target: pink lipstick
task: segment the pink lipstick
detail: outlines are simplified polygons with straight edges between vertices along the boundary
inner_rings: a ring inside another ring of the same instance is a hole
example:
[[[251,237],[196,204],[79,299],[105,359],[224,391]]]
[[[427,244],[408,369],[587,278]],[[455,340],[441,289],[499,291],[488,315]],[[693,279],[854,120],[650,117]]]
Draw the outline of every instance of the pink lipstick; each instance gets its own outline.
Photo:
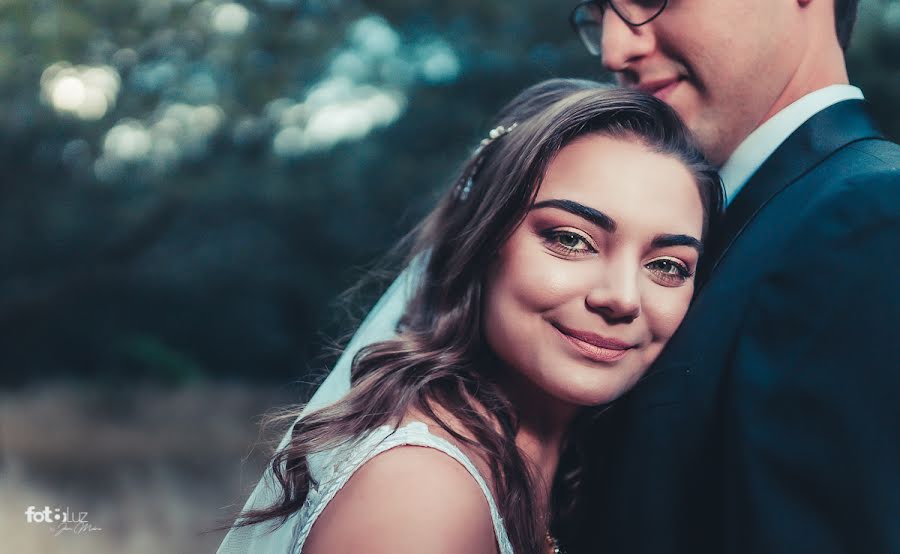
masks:
[[[561,336],[581,354],[589,359],[599,362],[614,362],[623,358],[636,345],[612,338],[605,337],[590,332],[571,329],[554,322],[554,327],[560,332]]]

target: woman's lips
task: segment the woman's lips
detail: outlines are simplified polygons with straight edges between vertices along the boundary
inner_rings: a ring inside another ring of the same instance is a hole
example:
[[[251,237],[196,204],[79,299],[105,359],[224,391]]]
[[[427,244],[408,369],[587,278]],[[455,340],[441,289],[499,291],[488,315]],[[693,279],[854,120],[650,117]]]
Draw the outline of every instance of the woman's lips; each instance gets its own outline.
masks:
[[[635,345],[615,339],[604,337],[591,333],[569,329],[557,324],[553,324],[561,336],[584,356],[594,361],[607,363],[617,361],[623,358]]]

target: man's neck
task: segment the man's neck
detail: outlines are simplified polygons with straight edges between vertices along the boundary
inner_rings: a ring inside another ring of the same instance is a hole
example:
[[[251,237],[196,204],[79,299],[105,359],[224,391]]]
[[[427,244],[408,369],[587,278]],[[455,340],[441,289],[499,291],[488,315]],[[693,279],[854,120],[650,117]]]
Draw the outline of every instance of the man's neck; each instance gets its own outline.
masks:
[[[835,38],[829,38],[821,44],[810,45],[806,50],[809,54],[802,61],[781,93],[765,115],[758,123],[757,127],[765,122],[788,106],[810,93],[834,84],[849,84],[843,51]]]
[[[811,117],[823,110],[839,102],[863,98],[861,91],[857,88],[846,84],[830,85],[806,95],[778,112],[757,128],[741,142],[719,171],[726,191],[726,204],[730,203],[748,180],[765,161],[794,131]]]

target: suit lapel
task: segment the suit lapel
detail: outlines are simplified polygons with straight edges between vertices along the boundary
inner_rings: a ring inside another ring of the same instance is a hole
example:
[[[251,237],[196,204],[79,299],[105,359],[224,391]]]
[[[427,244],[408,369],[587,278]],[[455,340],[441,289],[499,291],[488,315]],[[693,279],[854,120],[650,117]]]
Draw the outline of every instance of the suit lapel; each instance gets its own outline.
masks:
[[[861,140],[881,138],[865,110],[864,101],[848,100],[834,105],[813,116],[788,137],[749,180],[727,210],[724,220],[713,232],[706,249],[705,259],[699,277],[699,286],[703,288],[715,270],[740,235],[760,210],[782,191],[839,149]],[[685,378],[709,354],[709,349],[701,347],[706,335],[704,331],[715,319],[719,320],[715,325],[728,325],[722,297],[717,297],[710,301],[701,291],[689,311],[683,324],[635,390],[636,402],[645,407],[678,400],[687,388]]]
[[[788,137],[762,165],[741,190],[728,208],[719,229],[714,231],[708,250],[708,259],[704,262],[706,277],[712,274],[738,236],[760,210],[780,192],[833,153],[847,145],[861,140],[882,138],[866,111],[865,102],[860,100],[848,100],[837,103],[813,116]]]

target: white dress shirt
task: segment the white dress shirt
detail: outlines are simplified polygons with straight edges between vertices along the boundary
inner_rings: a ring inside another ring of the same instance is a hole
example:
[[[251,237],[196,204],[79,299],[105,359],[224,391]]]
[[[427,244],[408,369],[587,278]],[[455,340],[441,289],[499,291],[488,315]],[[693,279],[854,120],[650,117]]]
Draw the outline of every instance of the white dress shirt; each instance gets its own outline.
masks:
[[[720,173],[726,191],[726,206],[731,202],[744,185],[770,155],[798,128],[812,116],[830,106],[842,101],[852,99],[863,99],[862,91],[857,87],[845,84],[837,84],[828,86],[803,96],[777,113],[753,131],[737,148],[721,168]]]

